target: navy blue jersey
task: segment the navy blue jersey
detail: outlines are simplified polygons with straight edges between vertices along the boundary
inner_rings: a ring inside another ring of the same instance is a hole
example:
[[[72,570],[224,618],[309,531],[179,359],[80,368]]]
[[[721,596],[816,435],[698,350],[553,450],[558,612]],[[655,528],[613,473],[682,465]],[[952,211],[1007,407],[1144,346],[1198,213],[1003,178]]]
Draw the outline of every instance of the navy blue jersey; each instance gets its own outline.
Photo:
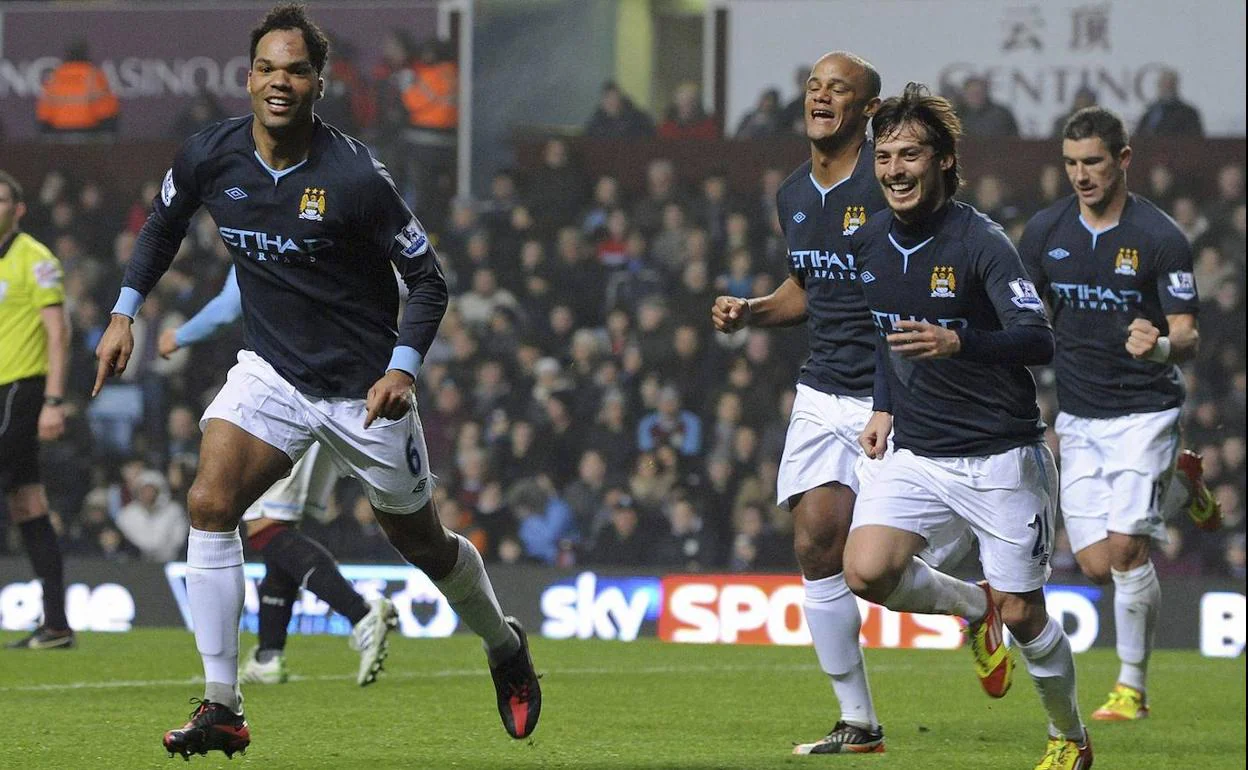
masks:
[[[1172,220],[1148,200],[1129,194],[1118,225],[1094,235],[1082,221],[1076,196],[1070,195],[1032,217],[1020,241],[1020,253],[1041,294],[1050,304],[1058,347],[1054,362],[1060,409],[1080,417],[1101,418],[1160,411],[1180,406],[1184,399],[1183,379],[1176,365],[1134,359],[1125,348],[1130,323],[1143,317],[1168,334],[1167,314],[1197,314],[1198,302],[1190,245]]]
[[[252,115],[218,122],[188,139],[178,153],[139,237],[122,284],[145,296],[168,267],[194,213],[205,205],[234,259],[242,299],[245,343],[301,392],[312,396],[364,398],[369,388],[405,350],[416,365],[429,348],[446,307],[448,289],[423,228],[400,197],[383,165],[361,143],[316,119],[310,153],[304,162],[282,172],[274,172],[259,159],[252,136]],[[395,268],[410,290],[401,323],[397,323],[400,298],[394,277]]]
[[[818,187],[812,175],[812,161],[808,161],[791,174],[777,191],[778,218],[785,236],[790,263],[789,271],[806,290],[810,355],[800,371],[799,382],[826,393],[863,397],[871,395],[874,366],[874,332],[858,280],[856,257],[850,246],[850,237],[866,220],[868,212],[876,211],[885,205],[873,171],[872,145],[868,142],[861,151],[858,162],[851,175],[825,192]]]
[[[873,216],[854,236],[861,282],[881,344],[899,320],[923,321],[947,328],[992,331],[1022,326],[1048,327],[1043,305],[1017,253],[1000,226],[967,204],[951,201],[923,226],[908,228],[886,211]],[[890,352],[885,358],[896,446],[926,457],[977,456],[996,454],[1041,440],[1044,431],[1031,374],[1023,364],[982,363],[956,357],[916,362]]]

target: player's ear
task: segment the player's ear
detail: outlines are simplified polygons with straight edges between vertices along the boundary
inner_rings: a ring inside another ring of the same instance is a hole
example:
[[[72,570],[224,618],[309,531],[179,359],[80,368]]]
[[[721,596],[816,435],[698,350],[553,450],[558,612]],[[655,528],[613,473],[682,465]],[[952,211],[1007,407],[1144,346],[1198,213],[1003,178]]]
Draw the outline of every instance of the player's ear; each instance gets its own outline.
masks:
[[[947,171],[955,165],[956,161],[956,157],[951,154],[940,157],[940,167],[942,171]]]
[[[1128,145],[1123,147],[1118,156],[1118,164],[1121,170],[1125,172],[1130,164],[1133,156],[1132,148]]]
[[[872,117],[878,109],[882,101],[877,95],[868,101],[864,109],[864,116],[868,118]]]
[[[318,85],[317,100],[323,98],[325,90],[325,79],[322,77],[318,77]]]

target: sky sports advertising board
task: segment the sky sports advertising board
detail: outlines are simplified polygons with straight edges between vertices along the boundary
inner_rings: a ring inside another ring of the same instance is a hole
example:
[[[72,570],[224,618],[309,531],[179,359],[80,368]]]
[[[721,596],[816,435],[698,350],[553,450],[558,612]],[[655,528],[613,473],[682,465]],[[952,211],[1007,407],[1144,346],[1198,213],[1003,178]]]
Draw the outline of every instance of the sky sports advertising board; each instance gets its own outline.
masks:
[[[668,643],[712,644],[809,645],[812,640],[801,608],[803,591],[799,575],[688,574],[652,575],[588,571],[561,571],[529,566],[495,565],[490,569],[499,598],[506,610],[546,638],[629,641],[654,635]],[[184,563],[119,565],[105,561],[74,561],[67,565],[67,613],[72,628],[84,631],[124,632],[135,626],[190,626]],[[1235,657],[1244,653],[1248,612],[1242,583],[1223,579],[1182,578],[1166,580],[1167,622],[1158,628],[1159,648],[1197,649],[1209,657]],[[404,637],[443,637],[462,631],[459,619],[426,575],[407,565],[343,564],[342,573],[365,598],[383,595],[395,602]],[[964,641],[957,618],[896,612],[859,600],[863,621],[861,639],[867,648],[954,649]],[[1058,583],[1045,588],[1049,612],[1063,623],[1075,652],[1114,644],[1112,594],[1096,586]],[[32,629],[40,619],[42,590],[24,559],[0,558],[0,629]],[[306,590],[296,603],[290,626],[291,634],[349,634],[351,624]],[[264,574],[264,564],[247,564],[243,630],[254,633],[258,624],[258,585]]]

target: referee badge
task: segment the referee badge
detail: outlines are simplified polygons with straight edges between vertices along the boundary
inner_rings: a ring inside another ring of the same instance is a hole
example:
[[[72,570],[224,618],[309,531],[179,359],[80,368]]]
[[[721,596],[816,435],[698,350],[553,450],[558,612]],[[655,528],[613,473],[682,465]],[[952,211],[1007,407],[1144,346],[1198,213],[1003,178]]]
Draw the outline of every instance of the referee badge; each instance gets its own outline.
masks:
[[[956,286],[956,277],[952,266],[934,266],[930,283],[930,296],[936,298],[955,298]]]
[[[310,187],[305,189],[299,204],[299,219],[322,222],[326,207],[326,189]]]

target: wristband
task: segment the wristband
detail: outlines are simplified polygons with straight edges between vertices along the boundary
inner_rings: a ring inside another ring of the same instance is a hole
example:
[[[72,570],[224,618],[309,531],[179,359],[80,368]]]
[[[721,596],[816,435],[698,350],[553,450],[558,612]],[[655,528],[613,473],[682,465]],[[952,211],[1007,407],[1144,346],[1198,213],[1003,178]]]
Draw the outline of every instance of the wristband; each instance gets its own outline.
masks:
[[[45,396],[43,404],[47,406],[60,406],[64,404],[64,398],[59,396]]]
[[[1171,340],[1166,336],[1162,336],[1158,338],[1154,348],[1143,358],[1146,360],[1163,364],[1169,362],[1171,350]]]

